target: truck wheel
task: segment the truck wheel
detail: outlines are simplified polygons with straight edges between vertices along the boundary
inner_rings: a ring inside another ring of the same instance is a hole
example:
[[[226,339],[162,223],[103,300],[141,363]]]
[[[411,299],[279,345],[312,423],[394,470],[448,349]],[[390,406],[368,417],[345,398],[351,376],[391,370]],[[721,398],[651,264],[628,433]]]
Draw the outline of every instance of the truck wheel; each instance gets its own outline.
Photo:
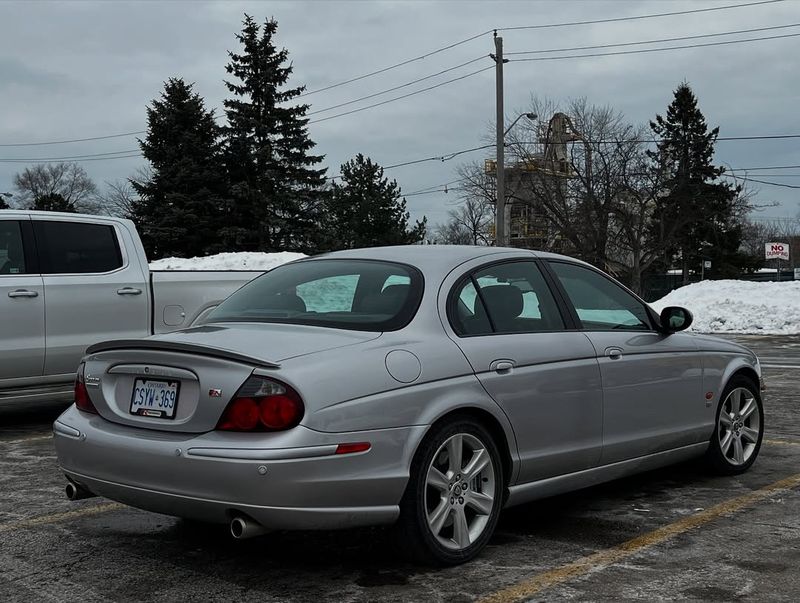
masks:
[[[474,558],[485,546],[494,532],[503,502],[504,482],[503,469],[496,443],[483,425],[469,417],[455,417],[435,427],[423,440],[412,462],[409,484],[400,505],[401,515],[397,527],[398,544],[413,560],[432,565],[456,565]]]
[[[724,475],[735,475],[747,471],[755,461],[761,446],[764,430],[763,406],[759,389],[753,381],[741,375],[734,375],[724,390],[717,410],[715,427],[706,456],[709,465],[716,473]]]

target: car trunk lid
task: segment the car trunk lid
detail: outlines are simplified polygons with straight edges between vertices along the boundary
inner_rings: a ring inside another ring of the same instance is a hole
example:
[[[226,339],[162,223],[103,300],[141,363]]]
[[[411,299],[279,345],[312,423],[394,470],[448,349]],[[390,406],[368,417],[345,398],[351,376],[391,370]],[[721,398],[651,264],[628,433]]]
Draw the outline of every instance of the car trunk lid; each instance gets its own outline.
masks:
[[[284,360],[344,346],[365,342],[378,337],[381,333],[344,331],[326,328],[284,325],[238,324],[227,326],[205,326],[139,340],[110,341],[94,345],[87,350],[85,380],[89,396],[101,416],[112,422],[155,430],[199,433],[214,430],[227,405],[255,368],[268,369],[280,381],[280,363]]]

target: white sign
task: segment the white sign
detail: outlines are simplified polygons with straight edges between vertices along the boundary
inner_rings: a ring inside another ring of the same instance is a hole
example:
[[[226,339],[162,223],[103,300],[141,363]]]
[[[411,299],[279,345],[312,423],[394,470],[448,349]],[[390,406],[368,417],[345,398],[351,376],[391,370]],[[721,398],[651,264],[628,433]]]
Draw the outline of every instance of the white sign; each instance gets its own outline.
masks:
[[[789,260],[789,243],[770,242],[765,244],[765,256],[767,260],[773,259],[784,260]]]
[[[703,262],[705,270],[706,269],[710,269],[712,266],[712,265],[711,261],[707,260]]]

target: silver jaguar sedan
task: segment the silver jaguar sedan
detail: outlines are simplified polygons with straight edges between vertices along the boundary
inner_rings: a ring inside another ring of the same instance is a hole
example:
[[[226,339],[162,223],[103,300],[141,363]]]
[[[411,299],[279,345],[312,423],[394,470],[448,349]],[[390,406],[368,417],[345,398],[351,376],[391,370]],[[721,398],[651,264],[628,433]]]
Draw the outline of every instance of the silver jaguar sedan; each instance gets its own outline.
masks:
[[[455,564],[474,558],[491,537],[502,508],[700,456],[720,474],[746,471],[757,458],[764,430],[760,364],[754,353],[730,341],[680,332],[693,321],[689,311],[672,306],[658,314],[623,286],[588,264],[559,255],[512,249],[477,247],[409,246],[343,251],[286,264],[246,284],[191,329],[143,339],[105,342],[90,348],[78,370],[74,403],[54,424],[56,449],[72,500],[98,495],[146,510],[208,522],[226,522],[237,539],[277,529],[328,529],[396,522],[401,546],[426,563]]]

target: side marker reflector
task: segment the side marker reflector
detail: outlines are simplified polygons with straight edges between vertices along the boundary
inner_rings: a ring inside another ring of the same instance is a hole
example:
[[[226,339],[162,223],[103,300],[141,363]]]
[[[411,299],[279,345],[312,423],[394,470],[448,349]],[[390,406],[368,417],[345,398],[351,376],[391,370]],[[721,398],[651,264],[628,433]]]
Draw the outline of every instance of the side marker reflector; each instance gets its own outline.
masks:
[[[335,454],[348,454],[361,452],[365,452],[371,448],[371,444],[366,442],[356,443],[339,444],[336,449]]]

